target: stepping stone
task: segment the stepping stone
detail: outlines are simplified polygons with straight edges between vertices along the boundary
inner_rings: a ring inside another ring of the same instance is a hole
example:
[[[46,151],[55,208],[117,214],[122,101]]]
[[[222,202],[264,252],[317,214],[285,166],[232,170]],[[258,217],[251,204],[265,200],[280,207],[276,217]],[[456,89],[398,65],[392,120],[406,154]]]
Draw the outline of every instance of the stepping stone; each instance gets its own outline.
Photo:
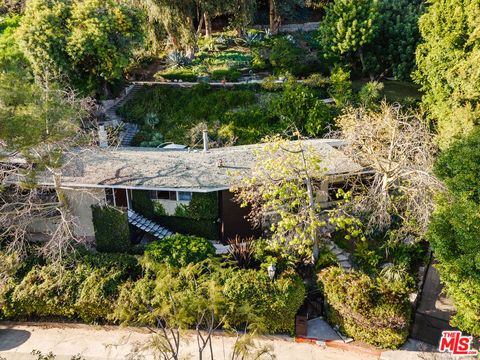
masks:
[[[340,261],[348,261],[349,259],[349,257],[348,256],[344,254],[339,254],[341,255],[336,256],[337,260]]]

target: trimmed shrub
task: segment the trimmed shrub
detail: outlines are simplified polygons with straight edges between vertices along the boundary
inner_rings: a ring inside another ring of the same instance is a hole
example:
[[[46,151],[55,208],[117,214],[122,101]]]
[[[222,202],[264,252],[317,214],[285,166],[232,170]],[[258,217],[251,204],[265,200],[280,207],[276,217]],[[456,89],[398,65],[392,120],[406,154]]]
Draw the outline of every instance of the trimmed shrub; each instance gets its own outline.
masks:
[[[303,283],[299,276],[293,273],[288,273],[284,274],[274,281],[270,280],[266,271],[250,270],[240,270],[232,272],[225,282],[223,291],[228,301],[234,303],[237,308],[248,306],[250,314],[264,325],[264,331],[271,333],[287,333],[294,334],[294,329],[295,315],[304,301],[305,295],[305,288]],[[248,320],[243,313],[237,318],[234,311],[229,320],[233,326],[238,326],[244,324]]]
[[[13,304],[12,308],[14,312],[4,314],[9,317],[28,316],[60,316],[69,318],[73,318],[75,314],[75,300],[77,296],[79,286],[85,278],[84,268],[71,270],[67,269],[60,264],[52,264],[44,266],[35,266],[18,285],[13,292],[11,300]]]
[[[404,281],[388,281],[382,278],[371,279],[368,275],[358,272],[345,272],[337,267],[331,267],[320,272],[319,279],[322,283],[325,297],[329,305],[328,317],[330,322],[340,326],[342,332],[354,338],[382,348],[397,348],[405,342],[408,335],[411,307],[408,298],[408,287]]]
[[[128,279],[137,279],[141,274],[141,268],[136,257],[130,255],[118,253],[93,253],[90,251],[81,251],[81,258],[76,261],[84,266],[89,270],[94,270],[100,268],[104,268],[109,271],[112,270],[121,271],[121,278],[125,280]]]
[[[131,248],[129,225],[128,223],[127,214],[115,208],[106,206],[92,206],[93,221],[95,233],[97,250],[101,252],[126,252]]]
[[[177,234],[161,240],[153,242],[147,245],[144,256],[147,262],[162,263],[166,263],[177,267],[186,265],[190,263],[197,263],[202,261],[215,254],[215,249],[211,242],[203,238],[192,236],[188,236]]]
[[[219,211],[218,192],[213,192],[211,193],[193,193],[191,201],[188,205],[182,205],[178,207],[175,214],[177,216],[185,217],[197,220],[216,220],[219,216]]]
[[[141,270],[136,259],[131,256],[119,254],[96,254],[82,251],[81,257],[62,263],[43,265],[36,265],[29,271],[23,279],[10,283],[8,295],[5,299],[5,304],[2,308],[4,317],[14,318],[34,316],[56,316],[68,318],[79,318],[86,322],[110,320],[116,303],[120,285],[128,280],[137,278]]]
[[[230,82],[234,82],[238,81],[241,75],[240,71],[236,69],[232,68],[219,68],[221,69],[216,69],[212,70],[210,75],[212,80],[225,80]]]
[[[192,69],[184,68],[175,68],[173,69],[169,69],[157,72],[154,76],[157,80],[179,80],[189,82],[196,82],[197,80],[197,74],[194,73]]]
[[[154,217],[155,211],[153,202],[150,197],[150,192],[142,190],[132,190],[132,209],[137,212],[151,219]]]
[[[172,231],[187,235],[196,236],[202,237],[211,240],[218,240],[220,236],[219,229],[219,224],[214,220],[197,220],[184,217],[172,216],[155,216],[155,219],[158,223]]]

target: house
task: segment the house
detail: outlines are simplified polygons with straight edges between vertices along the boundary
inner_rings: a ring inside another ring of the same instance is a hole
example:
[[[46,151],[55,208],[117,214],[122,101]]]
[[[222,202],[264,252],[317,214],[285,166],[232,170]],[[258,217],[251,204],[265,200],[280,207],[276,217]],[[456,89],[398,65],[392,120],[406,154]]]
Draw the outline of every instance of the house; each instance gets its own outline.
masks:
[[[107,204],[128,210],[130,223],[136,227],[158,237],[162,237],[171,232],[190,233],[224,241],[237,235],[244,237],[261,235],[261,229],[254,229],[245,218],[249,210],[241,207],[233,200],[233,195],[229,190],[235,179],[232,174],[248,175],[255,161],[254,152],[261,144],[210,149],[205,151],[184,149],[173,147],[160,149],[154,148],[97,148],[80,151],[69,158],[63,171],[62,184],[78,222],[75,235],[93,239],[95,235],[91,210],[92,205]],[[325,139],[305,140],[305,144],[313,147],[318,151],[325,167],[327,180],[323,185],[326,189],[332,184],[339,181],[349,174],[360,172],[363,168],[345,156],[339,148],[342,143],[337,140]],[[54,186],[50,176],[39,180],[40,184],[47,187]],[[201,206],[201,201],[207,201],[206,206]],[[41,231],[41,225],[34,231]],[[325,198],[325,205],[329,201]]]

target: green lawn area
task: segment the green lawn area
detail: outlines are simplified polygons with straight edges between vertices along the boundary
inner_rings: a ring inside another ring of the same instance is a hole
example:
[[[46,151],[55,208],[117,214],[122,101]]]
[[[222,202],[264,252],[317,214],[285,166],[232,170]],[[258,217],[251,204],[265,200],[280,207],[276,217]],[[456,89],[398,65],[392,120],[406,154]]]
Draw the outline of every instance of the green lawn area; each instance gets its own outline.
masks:
[[[419,89],[419,86],[410,82],[404,81],[390,80],[386,80],[382,82],[384,84],[384,88],[382,92],[382,97],[384,97],[390,101],[402,101],[407,98],[410,98],[416,100],[421,100],[422,94]],[[364,84],[368,82],[367,78],[360,80],[356,80],[352,82],[352,86],[355,91],[358,91]]]

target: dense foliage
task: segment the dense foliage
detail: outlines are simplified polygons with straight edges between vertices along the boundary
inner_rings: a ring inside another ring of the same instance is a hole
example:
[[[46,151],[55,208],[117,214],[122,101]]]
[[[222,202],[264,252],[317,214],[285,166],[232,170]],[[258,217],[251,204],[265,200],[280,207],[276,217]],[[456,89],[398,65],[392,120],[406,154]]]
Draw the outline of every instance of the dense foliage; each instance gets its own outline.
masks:
[[[141,29],[136,25],[140,20],[138,13],[125,4],[107,0],[68,1],[60,0],[50,1],[37,0],[28,2],[18,33],[20,44],[36,75],[43,78],[62,78],[87,94],[92,94],[105,92],[107,84],[123,79],[124,70],[129,66],[133,53],[134,48],[141,43],[142,37]]]
[[[0,252],[0,259],[5,266],[0,271],[0,318],[21,319],[36,317],[79,319],[85,322],[108,322],[119,321],[124,324],[141,325],[157,325],[157,319],[167,320],[171,327],[179,326],[185,329],[199,326],[202,330],[204,315],[213,310],[215,326],[242,329],[246,325],[261,331],[293,333],[295,315],[304,300],[305,292],[304,285],[298,275],[288,272],[280,274],[272,281],[265,270],[243,270],[218,264],[211,260],[187,264],[178,268],[165,263],[161,257],[158,263],[154,257],[146,256],[142,262],[142,272],[135,258],[128,255],[91,253],[82,250],[77,256],[58,263],[45,263],[40,259],[20,262],[14,255],[6,255]]]
[[[130,239],[130,234],[128,221],[126,213],[112,207],[94,206],[92,208],[92,218],[95,232],[96,244],[96,249],[101,252],[125,252],[129,250],[131,246]]]
[[[358,56],[362,65],[362,68],[365,73],[367,65],[364,56],[364,46],[373,40],[378,29],[379,13],[379,1],[375,0],[363,0],[359,1],[345,0],[337,0],[330,3],[327,8],[325,17],[321,23],[319,31],[320,33],[320,42],[327,58],[335,59],[339,60],[343,58],[350,59],[354,56]]]
[[[119,299],[115,317],[126,324],[154,325],[158,318],[165,318],[168,311],[168,318],[178,326],[186,328],[196,325],[196,312],[203,301],[215,303],[215,321],[229,327],[240,328],[248,324],[253,327],[269,332],[293,332],[295,314],[303,302],[305,291],[304,286],[298,275],[285,274],[272,282],[265,271],[230,269],[207,263],[187,266],[179,269],[147,263],[148,275],[134,283],[126,283]],[[174,315],[171,308],[166,307],[165,301],[176,307]],[[204,293],[204,286],[208,286],[211,290]],[[175,320],[170,318],[175,315]]]
[[[356,73],[370,76],[391,74],[398,79],[408,79],[415,66],[415,49],[420,40],[418,20],[424,9],[422,1],[403,0],[399,1],[387,0],[367,0],[363,1],[337,0],[332,2],[327,6],[325,18],[321,22],[319,32],[319,40],[324,56],[335,64],[341,63],[353,65]],[[357,69],[357,64],[361,64],[361,69]]]
[[[445,183],[449,190],[449,195],[439,197],[436,211],[433,216],[430,226],[429,241],[440,264],[436,265],[447,292],[453,299],[457,312],[452,319],[452,324],[457,327],[474,335],[480,335],[480,249],[477,242],[480,237],[480,193],[478,184],[480,183],[480,164],[478,160],[480,155],[480,131],[476,130],[470,136],[456,143],[443,153],[438,160],[435,167],[435,172]]]
[[[162,86],[145,88],[139,92],[120,109],[120,113],[126,118],[144,126],[145,130],[138,134],[134,141],[141,146],[147,146],[155,134],[161,134],[162,141],[170,141],[194,146],[200,144],[202,129],[208,129],[212,146],[222,146],[234,144],[251,144],[259,141],[265,136],[295,126],[304,133],[313,136],[324,134],[331,123],[336,112],[334,108],[325,105],[321,99],[326,96],[326,91],[289,81],[279,89],[271,92],[252,87],[253,88],[214,89],[204,83],[189,89]],[[145,119],[152,112],[159,120],[154,128],[145,126]]]
[[[34,316],[58,316],[68,318],[79,318],[86,322],[91,322],[99,320],[107,320],[113,311],[120,284],[139,274],[138,264],[135,259],[126,255],[115,255],[111,254],[97,255],[86,253],[76,258],[60,263],[44,265],[40,264],[35,265],[26,271],[20,267],[10,272],[11,276],[9,285],[4,293],[4,301],[0,309],[0,316],[11,318],[22,318]]]
[[[480,114],[480,74],[477,69],[480,55],[479,38],[480,24],[479,20],[480,8],[479,2],[474,0],[435,0],[430,2],[427,12],[420,18],[420,29],[424,42],[417,48],[417,61],[418,71],[416,75],[416,79],[425,93],[423,103],[428,110],[430,116],[437,126],[438,140],[442,148],[446,148],[453,141],[466,135],[477,125]]]
[[[16,40],[16,32],[20,22],[20,16],[16,15],[14,16],[6,17],[0,21],[0,70],[5,71],[15,71],[27,67],[27,62]]]
[[[420,17],[424,11],[425,6],[422,0],[384,0],[380,2],[380,10],[379,29],[375,37],[368,48],[368,60],[370,69],[378,73],[387,72],[392,74],[396,79],[409,80],[415,68],[415,51],[421,39],[418,23]],[[372,65],[376,67],[372,69]]]
[[[411,306],[408,300],[408,288],[403,281],[390,281],[380,277],[371,279],[368,275],[358,272],[346,272],[336,267],[332,267],[320,272],[319,279],[323,285],[324,294],[329,305],[329,311],[328,315],[331,322],[338,324],[343,332],[357,340],[361,340],[382,348],[396,348],[403,344],[407,338],[410,319]]]
[[[202,261],[215,254],[215,249],[211,242],[203,238],[178,234],[170,236],[161,240],[149,243],[145,251],[145,259],[150,262],[157,263],[166,263],[176,267],[185,266],[190,263],[197,263]]]

